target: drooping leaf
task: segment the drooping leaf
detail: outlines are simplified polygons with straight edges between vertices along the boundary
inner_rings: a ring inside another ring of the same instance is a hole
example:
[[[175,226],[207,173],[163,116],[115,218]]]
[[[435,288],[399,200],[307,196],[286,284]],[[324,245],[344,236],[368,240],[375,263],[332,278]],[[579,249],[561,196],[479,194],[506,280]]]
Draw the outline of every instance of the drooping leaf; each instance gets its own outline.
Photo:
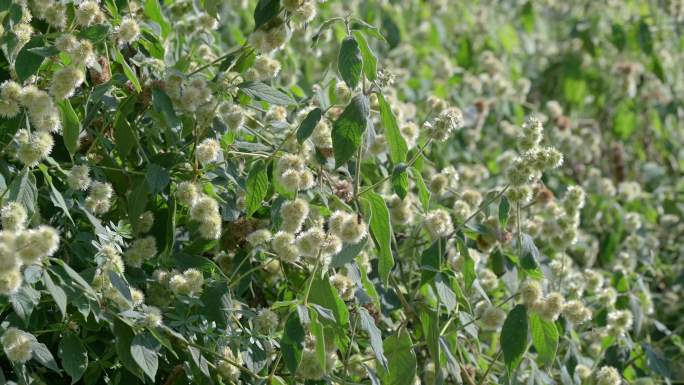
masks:
[[[362,142],[362,135],[366,128],[369,111],[369,106],[367,98],[363,95],[357,95],[351,101],[333,125],[332,132],[332,139],[335,161],[335,168],[339,167],[346,163],[355,154]]]
[[[176,114],[171,100],[169,96],[164,91],[157,87],[152,88],[153,105],[154,109],[163,116],[165,122],[169,128],[174,128],[178,126],[180,122]]]
[[[524,305],[516,305],[508,314],[501,331],[500,342],[502,348],[504,359],[509,376],[521,361],[523,355],[527,349],[528,343],[528,325],[527,310]]]
[[[17,55],[15,65],[15,69],[18,77],[21,83],[36,73],[44,61],[45,57],[30,50],[40,47],[43,47],[44,39],[40,36],[35,36],[24,45]]]
[[[366,40],[364,34],[357,30],[352,32],[358,43],[358,44],[362,58],[363,65],[363,71],[366,77],[371,81],[375,80],[377,77],[377,57],[369,46]]]
[[[257,29],[269,21],[273,18],[279,13],[280,9],[280,0],[259,0],[255,9],[254,13],[255,29]]]
[[[148,16],[151,21],[156,22],[160,26],[161,30],[161,37],[166,38],[171,30],[171,26],[169,22],[163,16],[159,2],[159,0],[146,0],[144,7],[144,12],[146,16]]]
[[[246,206],[247,214],[250,215],[256,211],[262,204],[262,202],[266,196],[269,184],[266,164],[260,160],[254,163],[248,175],[246,183]]]
[[[364,238],[356,244],[344,244],[342,250],[337,254],[333,256],[329,267],[340,267],[354,260],[363,250],[367,242],[367,238]]]
[[[322,112],[321,109],[317,107],[310,111],[307,115],[302,121],[297,131],[297,139],[299,143],[302,143],[311,136],[316,126],[319,122],[322,116]]]
[[[27,285],[22,285],[16,292],[11,294],[10,301],[12,308],[18,317],[28,325],[29,320],[34,309],[39,303],[41,297],[40,292]]]
[[[410,335],[404,328],[397,333],[386,338],[383,344],[384,352],[388,362],[388,370],[382,370],[383,385],[408,385],[413,384],[414,378],[416,372],[417,362]]]
[[[359,82],[361,75],[363,62],[359,45],[355,38],[352,36],[346,36],[341,44],[338,57],[338,70],[342,78],[350,89],[355,89]]]
[[[558,340],[559,336],[558,331],[554,322],[544,319],[535,313],[530,313],[529,319],[532,342],[534,347],[537,352],[539,360],[544,364],[549,365],[553,363],[558,345]]]
[[[399,129],[396,118],[390,106],[386,101],[383,95],[377,92],[378,103],[380,111],[380,119],[385,132],[385,136],[387,141],[391,162],[396,165],[400,163],[406,162],[408,147]]]
[[[83,344],[77,335],[73,333],[67,333],[61,340],[59,344],[59,357],[61,358],[63,369],[72,377],[72,384],[77,382],[84,374],[88,365],[88,356],[87,351]]]
[[[264,101],[271,104],[287,106],[296,104],[296,102],[288,95],[276,89],[271,86],[259,81],[248,81],[238,85],[238,88],[247,95],[255,99]]]
[[[65,145],[69,153],[73,156],[78,149],[80,132],[81,127],[80,122],[76,113],[68,100],[64,100],[58,105],[61,111],[63,132],[62,134]]]
[[[297,369],[301,360],[302,352],[302,343],[304,342],[305,332],[298,317],[297,312],[292,312],[287,319],[281,340],[281,350],[283,354],[283,359],[287,368],[293,373],[296,372]]]
[[[418,189],[418,196],[424,211],[429,208],[430,193],[426,185],[420,172],[416,168],[412,167],[410,169],[413,178]]]
[[[310,309],[309,313],[310,315],[310,326],[311,332],[315,340],[315,349],[318,362],[321,368],[326,368],[326,359],[325,336],[324,328],[318,317],[318,312],[314,309]]]
[[[346,327],[349,323],[349,312],[344,302],[340,297],[338,292],[331,284],[327,278],[315,278],[311,284],[311,287],[309,297],[309,302],[323,307],[332,311],[337,322],[341,326]]]
[[[464,239],[462,237],[459,233],[456,237],[458,248],[461,256],[464,260],[462,271],[465,281],[465,286],[467,290],[471,288],[473,284],[477,277],[475,270],[475,263],[473,259],[470,255],[469,251]]]
[[[77,35],[78,37],[83,39],[87,39],[94,43],[98,43],[106,38],[109,32],[110,27],[106,24],[97,24],[81,29]]]
[[[394,260],[391,249],[392,230],[389,213],[385,200],[375,192],[369,191],[363,194],[362,200],[366,206],[366,211],[369,222],[370,232],[379,250],[379,255],[378,268],[380,277],[383,283],[387,285],[389,279],[389,275],[394,264]]]
[[[385,370],[389,369],[387,359],[384,354],[384,350],[381,331],[375,324],[374,318],[369,314],[366,308],[360,306],[359,311],[359,319],[361,328],[367,332],[370,339],[371,347],[375,353],[375,357]]]
[[[510,209],[510,203],[504,195],[501,199],[498,209],[498,214],[499,222],[501,226],[502,229],[505,229],[507,225],[509,217]]]
[[[408,174],[406,170],[406,166],[402,163],[397,165],[392,172],[392,176],[391,180],[394,192],[397,194],[400,199],[404,199],[408,193],[409,183]]]
[[[59,309],[62,314],[62,318],[66,317],[66,313],[67,299],[66,295],[63,289],[55,284],[49,274],[47,270],[43,274],[43,281],[46,287],[53,298]]]
[[[38,362],[45,367],[58,373],[60,370],[54,357],[50,351],[45,344],[41,343],[34,339],[32,342],[32,355],[34,360]]]
[[[131,342],[130,352],[133,359],[148,377],[153,381],[155,381],[155,377],[158,369],[158,351],[160,347],[160,343],[148,332],[144,332],[144,333],[136,335]]]
[[[30,218],[36,210],[36,207],[38,192],[36,185],[36,181],[35,177],[31,171],[27,169],[20,174],[16,175],[8,187],[9,190],[7,194],[6,201],[12,201],[20,203],[27,211]]]
[[[117,317],[114,319],[113,326],[115,340],[114,344],[118,359],[125,369],[132,373],[142,381],[144,381],[144,375],[140,368],[132,356],[131,348],[135,334],[130,326]]]
[[[421,255],[420,270],[421,268],[421,284],[427,283],[431,281],[440,269],[442,256],[440,252],[441,250],[440,244],[441,240],[436,240],[438,241],[433,242],[431,246],[423,251]]]
[[[133,70],[126,61],[121,52],[117,50],[115,54],[115,61],[122,66],[123,71],[125,75],[131,83],[137,92],[140,93],[142,90],[139,79]]]

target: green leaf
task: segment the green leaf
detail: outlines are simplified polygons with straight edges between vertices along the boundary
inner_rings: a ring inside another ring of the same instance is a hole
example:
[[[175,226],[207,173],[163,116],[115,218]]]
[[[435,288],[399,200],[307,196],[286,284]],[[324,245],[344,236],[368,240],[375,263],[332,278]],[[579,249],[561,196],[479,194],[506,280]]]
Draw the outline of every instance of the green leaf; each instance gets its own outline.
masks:
[[[408,175],[406,171],[406,166],[403,164],[399,164],[393,169],[391,180],[394,192],[402,199],[405,198],[408,192],[409,184]]]
[[[77,35],[78,37],[83,39],[84,38],[89,40],[93,42],[93,43],[97,43],[105,39],[107,36],[110,28],[109,25],[103,24],[98,24],[82,29]]]
[[[55,284],[46,269],[43,273],[43,281],[46,287],[53,298],[59,309],[62,315],[63,320],[66,316],[67,298],[65,293],[63,289]]]
[[[450,312],[454,310],[457,304],[456,294],[454,292],[451,288],[447,277],[443,276],[441,273],[437,273],[435,280],[435,286],[438,298],[443,305],[447,308],[448,312]]]
[[[45,58],[41,55],[33,52],[30,50],[39,47],[43,47],[44,42],[42,36],[34,36],[29,42],[24,45],[17,55],[15,63],[15,67],[16,73],[21,83],[36,73],[42,64]]]
[[[394,265],[394,259],[391,250],[391,243],[392,231],[389,213],[385,200],[375,192],[369,191],[363,194],[362,200],[365,204],[371,234],[380,252],[378,264],[379,275],[384,285],[387,285],[391,270]]]
[[[115,339],[115,344],[116,356],[123,366],[142,381],[144,380],[142,372],[131,354],[131,346],[135,335],[130,326],[117,317],[114,320],[113,327]]]
[[[113,271],[108,271],[108,277],[113,287],[119,292],[126,302],[131,303],[132,299],[130,288],[126,282],[120,275]]]
[[[341,326],[346,328],[349,323],[349,313],[344,301],[340,298],[338,293],[327,278],[315,278],[311,284],[309,299],[309,303],[317,304],[332,311],[337,322]]]
[[[63,133],[63,138],[65,146],[70,154],[73,156],[78,149],[79,143],[80,129],[81,127],[79,119],[76,113],[68,100],[64,100],[59,105],[62,117]]]
[[[341,251],[332,257],[330,267],[340,267],[354,260],[363,250],[367,243],[367,237],[355,244],[351,244],[345,243]]]
[[[12,293],[9,299],[15,314],[28,325],[31,314],[40,301],[40,292],[27,285],[23,285],[16,292]]]
[[[180,121],[177,116],[173,107],[172,102],[170,98],[164,91],[157,87],[153,87],[152,90],[153,104],[154,110],[161,114],[165,122],[169,128],[174,128],[180,126]]]
[[[637,34],[637,38],[640,46],[642,50],[645,54],[650,55],[653,53],[653,39],[652,34],[650,30],[650,26],[642,19],[638,27]]]
[[[246,183],[246,205],[247,215],[250,216],[259,208],[260,208],[268,190],[269,184],[266,164],[261,160],[254,163],[248,175]]]
[[[206,309],[204,314],[209,321],[216,322],[218,326],[225,327],[227,324],[230,316],[231,302],[229,294],[229,286],[221,281],[215,281],[205,287],[200,298]]]
[[[510,376],[513,370],[517,367],[521,360],[523,355],[527,349],[528,343],[528,331],[527,310],[524,305],[516,305],[508,314],[501,331],[500,341],[503,352],[505,362],[509,376]]]
[[[388,145],[391,162],[396,165],[400,163],[406,162],[408,147],[399,129],[394,113],[382,94],[377,93],[378,101],[380,112],[380,120],[385,131],[385,135]]]
[[[7,201],[11,201],[18,202],[26,208],[30,218],[36,210],[37,197],[38,193],[35,176],[28,170],[26,170],[21,174],[15,176],[8,188]]]
[[[521,235],[522,243],[522,254],[520,257],[520,265],[528,275],[536,279],[543,279],[544,277],[543,271],[540,269],[538,261],[541,255],[531,236],[524,233]]]
[[[440,243],[444,244],[442,240],[437,240],[428,248],[423,251],[421,255],[420,270],[421,268],[421,284],[429,283],[440,269],[442,257],[440,251],[441,250]]]
[[[260,81],[247,81],[238,85],[238,88],[247,95],[255,99],[264,101],[271,104],[287,106],[296,104],[296,102],[288,95]]]
[[[354,31],[352,32],[358,43],[358,44],[362,58],[363,65],[363,71],[367,78],[371,81],[375,80],[377,77],[377,58],[369,46],[363,34],[359,31]]]
[[[56,55],[60,52],[57,48],[53,46],[48,46],[44,47],[40,46],[42,47],[37,47],[28,49],[30,52],[41,56],[46,58],[51,57]]]
[[[391,49],[397,47],[401,41],[401,34],[400,30],[398,26],[389,13],[384,13],[382,21],[382,27],[388,43]]]
[[[169,171],[165,168],[153,163],[148,165],[147,170],[145,176],[148,187],[151,194],[156,194],[162,192],[166,186],[170,183],[170,176]]]
[[[326,354],[325,339],[324,328],[318,319],[318,313],[316,309],[310,308],[309,311],[311,332],[315,340],[315,348],[316,354],[319,364],[321,368],[326,368]]]
[[[300,124],[297,131],[297,139],[299,143],[303,143],[307,139],[308,139],[313,132],[316,126],[319,122],[322,116],[322,112],[320,108],[317,107],[310,111]]]
[[[67,264],[67,263],[60,259],[52,259],[52,261],[62,267],[67,276],[74,281],[68,282],[64,282],[69,285],[73,285],[77,284],[81,286],[81,288],[93,296],[97,295],[94,290],[82,276]]]
[[[527,1],[522,8],[520,17],[521,23],[526,32],[530,33],[534,31],[535,21],[536,17],[532,1]]]
[[[302,346],[305,336],[305,332],[302,326],[296,311],[293,311],[289,316],[285,324],[281,341],[281,350],[283,354],[283,359],[287,368],[293,373],[295,373],[299,365],[302,355]]]
[[[543,319],[537,313],[530,313],[529,318],[532,341],[534,347],[537,352],[539,360],[546,365],[551,365],[554,361],[558,345],[559,334],[556,326],[554,322]]]
[[[72,384],[76,383],[83,375],[88,366],[88,356],[87,351],[83,344],[76,334],[72,333],[67,333],[62,339],[59,344],[59,356],[62,362],[62,366],[67,373],[72,377]]]
[[[254,13],[255,29],[257,29],[269,21],[276,16],[277,16],[280,11],[280,0],[259,0],[255,9]]]
[[[656,373],[666,378],[672,378],[670,367],[670,361],[664,355],[657,351],[649,344],[643,343],[642,347],[646,355],[648,367]]]
[[[150,20],[156,22],[160,26],[161,30],[161,34],[162,38],[166,38],[171,30],[171,27],[169,23],[164,17],[162,13],[160,5],[158,0],[146,0],[144,7],[144,14],[149,17]]]
[[[342,78],[350,89],[355,89],[359,82],[361,75],[363,62],[359,45],[355,38],[352,36],[347,36],[342,42],[339,52],[338,59],[338,70]]]
[[[60,208],[63,212],[65,216],[69,219],[72,224],[74,223],[73,219],[70,214],[69,210],[62,194],[54,185],[52,182],[52,178],[49,174],[47,166],[43,164],[39,164],[38,167],[43,174],[46,182],[50,186],[49,195],[51,200],[54,206]]]
[[[472,286],[474,282],[477,277],[475,270],[475,263],[473,259],[470,255],[464,239],[461,233],[456,236],[456,240],[461,257],[464,258],[464,264],[462,268],[462,272],[464,276],[466,290],[469,290]]]
[[[136,92],[140,93],[142,90],[140,83],[137,76],[133,70],[128,64],[125,60],[120,51],[117,50],[115,53],[115,61],[122,66],[123,71],[125,75],[132,84],[136,91]]]
[[[145,210],[148,202],[149,187],[148,185],[147,178],[141,177],[136,177],[133,181],[133,185],[132,190],[129,194],[128,199],[128,213],[129,217],[133,223],[134,230],[137,230],[138,226],[138,222],[137,220]]]
[[[417,362],[410,335],[405,329],[401,329],[397,334],[392,335],[385,339],[383,346],[385,355],[388,361],[388,370],[382,370],[382,385],[409,385],[413,384],[416,371]]]
[[[414,180],[418,189],[418,196],[424,211],[429,209],[430,193],[424,181],[421,173],[415,168],[411,166],[410,170]]]
[[[633,104],[626,100],[622,102],[617,106],[615,114],[613,118],[613,131],[620,139],[627,139],[637,129],[637,116],[633,108]]]
[[[500,201],[500,203],[498,209],[498,214],[499,222],[501,226],[502,230],[506,228],[509,217],[510,209],[510,204],[508,200],[505,196],[503,196]]]
[[[136,335],[133,339],[130,349],[130,351],[132,358],[148,377],[153,381],[155,381],[155,377],[158,369],[158,352],[160,345],[158,341],[148,332]]]
[[[362,135],[365,131],[370,110],[367,98],[363,95],[356,95],[335,122],[332,129],[332,139],[335,161],[335,167],[337,168],[341,166],[351,159],[361,144],[362,139]]]
[[[134,95],[127,98],[119,104],[115,117],[114,124],[114,136],[116,148],[119,153],[122,157],[126,157],[137,144],[137,140],[136,133],[129,122],[128,115],[133,109],[137,99],[135,95]]]
[[[52,354],[45,344],[41,343],[34,339],[32,342],[32,358],[37,361],[43,366],[56,372],[61,372]]]
[[[388,362],[385,356],[381,330],[375,325],[375,319],[369,314],[367,309],[363,307],[359,307],[359,319],[361,328],[366,331],[370,339],[371,347],[375,353],[375,357],[385,370],[388,368]]]

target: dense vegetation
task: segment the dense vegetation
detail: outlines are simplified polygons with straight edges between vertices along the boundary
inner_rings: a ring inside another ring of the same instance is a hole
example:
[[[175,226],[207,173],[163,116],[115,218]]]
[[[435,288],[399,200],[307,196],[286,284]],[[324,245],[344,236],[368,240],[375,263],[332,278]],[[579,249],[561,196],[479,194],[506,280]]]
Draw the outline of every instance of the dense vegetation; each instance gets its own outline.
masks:
[[[684,4],[681,0],[569,1],[213,0],[0,0],[0,346],[0,383],[37,384],[390,384],[525,384],[600,385],[678,383],[684,381],[683,271],[684,207],[684,70]]]

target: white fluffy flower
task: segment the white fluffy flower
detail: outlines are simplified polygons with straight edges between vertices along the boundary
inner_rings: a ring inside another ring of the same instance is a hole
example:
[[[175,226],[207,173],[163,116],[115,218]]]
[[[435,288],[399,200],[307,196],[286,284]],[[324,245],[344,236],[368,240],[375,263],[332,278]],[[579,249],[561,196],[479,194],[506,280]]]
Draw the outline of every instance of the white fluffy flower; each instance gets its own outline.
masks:
[[[18,363],[25,363],[31,358],[33,349],[32,347],[32,343],[34,339],[32,335],[13,327],[7,329],[0,340],[2,344],[5,354],[10,361]]]
[[[438,238],[446,236],[453,232],[453,225],[452,220],[449,214],[446,210],[441,209],[437,209],[429,212],[425,217],[424,225],[427,230],[433,238]]]

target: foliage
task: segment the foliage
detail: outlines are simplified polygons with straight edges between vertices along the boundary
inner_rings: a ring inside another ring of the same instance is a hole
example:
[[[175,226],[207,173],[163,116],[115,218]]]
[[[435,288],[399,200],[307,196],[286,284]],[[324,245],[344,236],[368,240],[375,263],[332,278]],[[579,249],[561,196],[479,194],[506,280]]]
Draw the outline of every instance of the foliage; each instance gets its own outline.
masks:
[[[683,74],[681,67],[683,6],[681,1],[476,1],[154,0],[0,0],[0,221],[0,383],[39,384],[325,384],[642,384],[683,381],[682,307],[684,186]]]

